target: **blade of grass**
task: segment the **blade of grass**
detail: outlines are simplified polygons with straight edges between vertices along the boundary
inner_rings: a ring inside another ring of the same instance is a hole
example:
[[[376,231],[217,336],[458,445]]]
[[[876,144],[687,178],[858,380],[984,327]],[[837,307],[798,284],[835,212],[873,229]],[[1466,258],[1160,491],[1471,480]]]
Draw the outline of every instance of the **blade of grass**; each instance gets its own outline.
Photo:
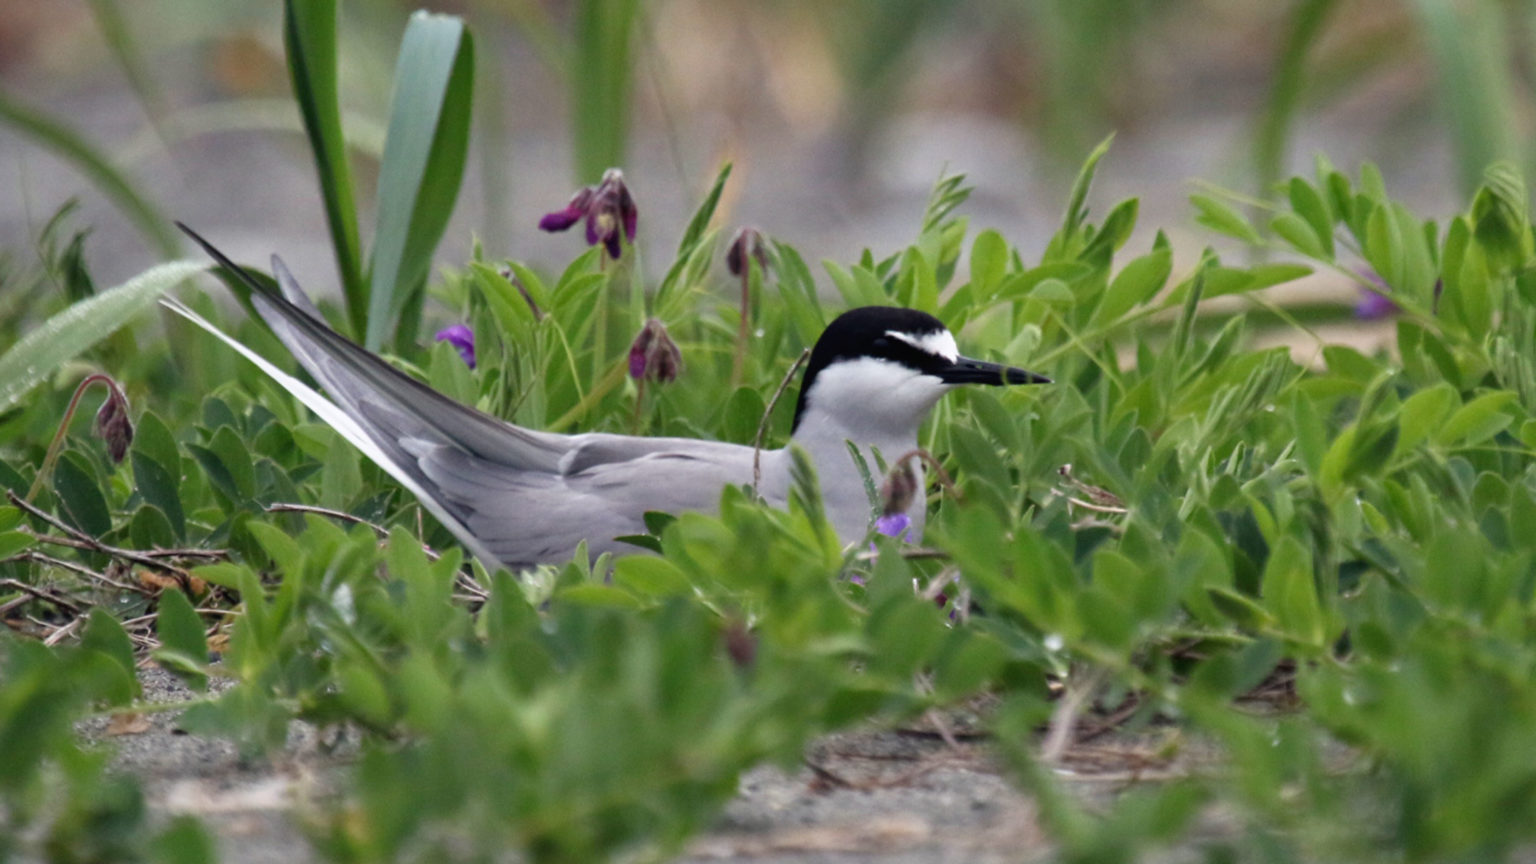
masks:
[[[138,48],[118,0],[88,0],[88,4],[109,50],[121,68],[127,80],[153,124],[158,127],[164,115],[164,100],[154,79],[146,73],[142,54]]]
[[[152,133],[136,136],[121,147],[117,154],[122,165],[131,166],[159,151],[161,144],[170,145],[206,135],[234,132],[250,132],[307,135],[302,115],[292,100],[255,98],[208,103],[169,112],[161,119],[158,137]],[[343,127],[347,130],[346,147],[352,157],[377,162],[382,156],[385,133],[383,125],[370,117],[355,113],[343,112]]]
[[[1426,41],[1435,59],[1439,81],[1441,108],[1450,126],[1456,150],[1458,179],[1464,193],[1469,194],[1479,186],[1484,168],[1496,160],[1507,159],[1523,164],[1511,120],[1522,113],[1514,98],[1510,75],[1510,29],[1501,25],[1502,10],[1497,3],[1483,1],[1455,4],[1434,0],[1416,0],[1410,5],[1417,11]]]
[[[1280,193],[1275,188],[1284,169],[1284,161],[1295,114],[1305,88],[1307,59],[1336,4],[1336,0],[1302,0],[1291,11],[1279,60],[1264,108],[1259,117],[1253,145],[1253,158],[1257,176],[1257,195],[1268,198]]]
[[[0,413],[17,404],[24,395],[63,364],[108,336],[176,284],[202,270],[204,265],[191,261],[176,261],[159,265],[122,284],[68,307],[25,335],[0,358]]]
[[[365,329],[368,302],[366,281],[363,276],[353,183],[347,158],[339,105],[337,65],[337,0],[284,0],[284,37],[289,73],[294,95],[299,106],[314,158],[340,278],[348,323],[355,334]]]
[[[636,28],[638,4],[633,0],[579,0],[575,16],[574,62],[571,66],[573,133],[577,184],[595,181],[606,168],[622,166],[626,148],[633,73],[632,50]]]
[[[43,113],[23,105],[0,91],[0,124],[8,125],[20,135],[32,139],[54,155],[74,165],[116,206],[121,210],[162,256],[174,257],[180,249],[178,240],[168,227],[170,223],[111,161],[83,137],[63,123]]]
[[[410,19],[398,58],[392,103],[378,190],[379,215],[370,264],[370,296],[365,344],[371,349],[378,349],[402,319],[415,321],[419,316],[407,313],[407,303],[420,304],[433,253],[452,213],[467,157],[473,90],[474,51],[471,35],[460,18],[417,11]],[[400,332],[401,340],[412,341],[414,333]]]

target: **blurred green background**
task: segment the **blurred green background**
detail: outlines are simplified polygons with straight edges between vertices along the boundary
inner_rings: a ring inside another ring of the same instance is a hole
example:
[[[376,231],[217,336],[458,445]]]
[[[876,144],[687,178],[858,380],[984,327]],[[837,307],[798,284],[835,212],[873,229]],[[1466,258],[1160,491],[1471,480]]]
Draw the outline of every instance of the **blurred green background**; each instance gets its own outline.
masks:
[[[1529,168],[1535,3],[1497,0],[846,0],[657,0],[653,2],[464,0],[432,7],[466,17],[477,41],[476,106],[468,176],[438,261],[461,261],[476,237],[490,254],[546,263],[571,253],[572,238],[538,233],[535,222],[611,162],[623,165],[641,204],[641,248],[671,249],[688,211],[723,159],[738,165],[722,207],[726,222],[751,222],[817,256],[886,250],[915,226],[931,182],[948,166],[979,186],[968,208],[977,227],[997,227],[1027,248],[1049,236],[1069,174],[1095,140],[1117,133],[1095,200],[1141,197],[1144,227],[1168,227],[1182,256],[1199,251],[1184,198],[1197,177],[1265,198],[1273,179],[1306,169],[1319,151],[1347,170],[1366,159],[1380,163],[1395,195],[1431,216],[1451,212],[1492,158],[1507,158]],[[82,257],[101,284],[112,284],[169,255],[180,240],[142,225],[153,218],[186,220],[249,261],[279,250],[321,292],[334,278],[322,208],[283,62],[280,3],[254,0],[51,0],[47,3],[10,1],[0,4],[0,184],[0,292],[21,284],[50,218],[68,199],[79,198],[74,224],[91,228]],[[342,97],[360,190],[371,195],[388,105],[393,59],[412,4],[356,0],[342,6]]]

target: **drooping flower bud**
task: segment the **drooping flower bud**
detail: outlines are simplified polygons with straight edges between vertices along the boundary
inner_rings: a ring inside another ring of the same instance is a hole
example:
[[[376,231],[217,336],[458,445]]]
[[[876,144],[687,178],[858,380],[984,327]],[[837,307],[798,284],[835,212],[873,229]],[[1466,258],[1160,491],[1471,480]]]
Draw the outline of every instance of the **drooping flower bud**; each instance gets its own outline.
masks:
[[[757,651],[757,641],[755,636],[744,622],[739,619],[732,619],[727,624],[723,634],[727,654],[737,668],[749,668],[754,664]]]
[[[748,259],[755,259],[763,272],[768,269],[768,259],[764,237],[758,229],[745,225],[736,232],[727,250],[726,259],[727,268],[732,275],[741,276],[746,273]]]
[[[470,369],[474,369],[476,365],[474,334],[471,328],[462,323],[452,325],[437,332],[434,337],[435,341],[441,342],[446,341],[455,347],[463,360]]]
[[[682,361],[680,350],[670,337],[663,323],[655,318],[650,318],[630,346],[628,358],[630,376],[638,381],[647,378],[663,383],[668,383],[676,379],[681,370]]]
[[[911,526],[911,519],[907,512],[919,488],[917,477],[911,466],[911,460],[904,459],[891,467],[880,489],[882,515],[875,520],[875,528],[878,533],[904,540],[909,539],[908,532]]]
[[[108,395],[98,411],[95,420],[95,433],[106,442],[109,455],[115,465],[122,462],[133,439],[133,428],[129,413],[129,405],[125,395],[116,382],[102,375],[107,385]]]

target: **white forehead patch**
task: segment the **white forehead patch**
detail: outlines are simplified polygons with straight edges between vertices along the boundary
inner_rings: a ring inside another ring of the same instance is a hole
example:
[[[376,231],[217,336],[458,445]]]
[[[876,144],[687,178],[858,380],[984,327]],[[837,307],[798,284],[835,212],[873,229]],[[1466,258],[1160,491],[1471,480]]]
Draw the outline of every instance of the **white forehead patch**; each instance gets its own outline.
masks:
[[[958,347],[952,334],[947,330],[935,331],[918,336],[894,330],[887,330],[886,335],[899,340],[918,349],[953,362],[957,361],[959,357]]]

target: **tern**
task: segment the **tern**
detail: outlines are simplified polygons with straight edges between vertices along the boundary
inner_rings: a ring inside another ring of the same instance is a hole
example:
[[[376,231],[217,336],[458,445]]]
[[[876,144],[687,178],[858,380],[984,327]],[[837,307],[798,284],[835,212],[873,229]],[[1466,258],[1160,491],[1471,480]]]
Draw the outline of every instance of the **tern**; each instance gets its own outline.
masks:
[[[250,287],[253,306],[291,353],[329,395],[329,401],[183,307],[175,308],[252,360],[415,495],[486,567],[520,568],[569,561],[584,540],[590,555],[639,551],[617,537],[646,533],[645,512],[717,511],[724,486],[753,484],[755,462],[760,469],[760,494],[769,504],[784,507],[790,492],[792,459],[789,447],[773,450],[709,440],[596,433],[564,434],[522,428],[459,403],[407,375],[330,328],[279,257],[271,257],[277,291],[253,277],[194,231],[178,223],[219,264]],[[828,325],[812,349],[799,391],[790,441],[806,452],[819,477],[826,515],[843,544],[864,540],[871,527],[871,503],[848,444],[856,444],[871,467],[877,451],[889,460],[916,449],[919,428],[938,399],[957,386],[1050,383],[1048,378],[1026,370],[961,356],[953,334],[934,316],[912,309],[872,306],[845,311]],[[925,517],[924,495],[909,504],[910,539],[920,539]]]

